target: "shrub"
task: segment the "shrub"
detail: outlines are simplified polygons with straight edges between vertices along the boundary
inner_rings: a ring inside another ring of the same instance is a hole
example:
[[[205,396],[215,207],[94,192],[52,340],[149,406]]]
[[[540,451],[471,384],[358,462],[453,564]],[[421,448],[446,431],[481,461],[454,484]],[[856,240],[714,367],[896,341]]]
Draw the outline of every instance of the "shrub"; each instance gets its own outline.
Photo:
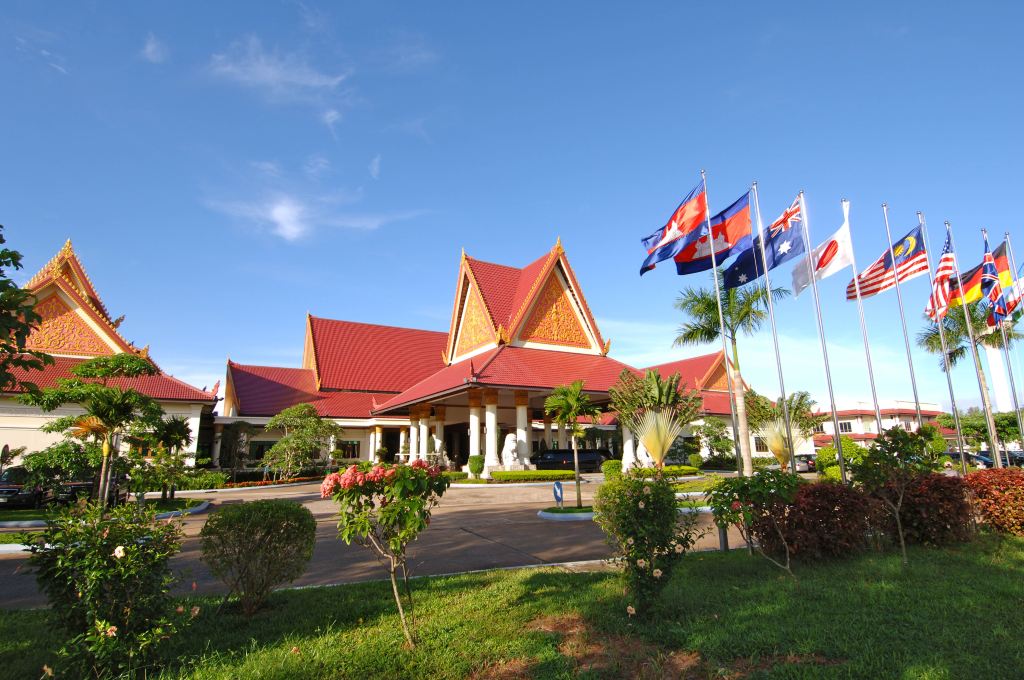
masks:
[[[201,531],[202,558],[213,574],[222,580],[229,589],[229,593],[237,595],[244,615],[250,616],[259,609],[275,586],[293,581],[303,573],[312,555],[315,542],[316,522],[311,512],[303,506],[290,500],[266,499],[224,507],[209,518]]]
[[[971,473],[966,478],[966,484],[973,493],[977,501],[977,505],[982,520],[997,531],[1024,537],[1024,470],[1018,468],[987,469]]]
[[[521,471],[495,471],[491,473],[492,482],[519,482],[542,481],[554,481],[575,480],[575,472],[567,470],[525,470]]]
[[[735,471],[737,468],[737,462],[735,456],[728,454],[714,454],[703,460],[700,468],[706,470],[716,470]]]
[[[403,632],[408,646],[414,645],[397,584],[397,572],[401,568],[410,612],[412,605],[406,554],[407,547],[430,523],[431,511],[451,484],[438,466],[431,466],[421,459],[407,465],[371,465],[367,463],[351,466],[342,474],[334,473],[325,478],[321,487],[321,497],[334,499],[339,508],[338,536],[348,544],[353,542],[373,550],[387,566]]]
[[[940,546],[969,540],[971,536],[971,512],[965,483],[961,478],[934,473],[926,473],[915,478],[907,489],[902,510],[902,521],[905,540],[910,543]]]
[[[51,615],[71,637],[58,652],[68,667],[58,670],[67,677],[107,677],[133,674],[149,662],[160,643],[174,633],[183,617],[173,617],[169,587],[173,580],[167,562],[180,546],[180,522],[155,521],[154,512],[132,503],[114,507],[105,516],[99,504],[81,504],[64,510],[48,522],[46,529],[29,539],[31,553],[29,561],[41,590],[47,595],[51,608]]]
[[[704,464],[704,460],[702,456],[698,453],[693,453],[688,456],[689,465],[699,470]]]
[[[479,478],[484,469],[484,457],[480,455],[471,455],[468,459],[469,472],[473,475],[474,478]]]
[[[666,465],[662,470],[661,475],[665,477],[674,477],[689,476],[697,474],[701,471],[697,468],[686,465]],[[657,475],[657,470],[654,468],[636,468],[636,474],[647,477],[653,477]]]
[[[782,534],[794,558],[808,561],[850,556],[864,549],[866,545],[872,502],[865,494],[846,485],[828,482],[802,484],[797,488],[792,504],[788,506],[782,526]],[[781,558],[785,553],[784,545],[772,528],[768,525],[754,528],[766,551]]]
[[[175,480],[177,490],[198,490],[218,488],[222,488],[228,483],[228,477],[226,473],[202,469],[197,469],[184,473]],[[158,479],[147,485],[146,491],[159,491],[163,488]]]
[[[469,474],[465,472],[446,471],[442,474],[448,479],[452,481],[460,480],[464,480],[468,478]]]
[[[602,463],[601,469],[606,481],[610,481],[622,477],[622,460],[611,459]]]
[[[595,507],[595,521],[602,527],[624,568],[627,592],[631,600],[626,611],[631,615],[639,612],[645,615],[667,582],[675,566],[701,536],[696,528],[697,516],[693,514],[681,514],[677,511],[675,493],[670,481],[661,476],[649,480],[632,471],[604,484],[598,489]]]
[[[748,477],[722,477],[707,493],[708,503],[712,509],[716,522],[721,526],[732,524],[737,527],[747,544],[754,547],[768,560],[791,575],[791,548],[785,532],[785,523],[788,506],[792,504],[801,481],[797,476],[778,470],[763,469]],[[784,561],[777,560],[766,547],[773,544],[780,547]]]
[[[324,477],[320,476],[312,476],[308,477],[295,477],[283,479],[270,479],[262,481],[251,481],[225,484],[223,488],[245,488],[300,483],[314,481],[319,481]]]
[[[755,471],[769,467],[778,463],[777,459],[774,456],[770,457],[763,457],[760,456],[752,458],[752,465]]]

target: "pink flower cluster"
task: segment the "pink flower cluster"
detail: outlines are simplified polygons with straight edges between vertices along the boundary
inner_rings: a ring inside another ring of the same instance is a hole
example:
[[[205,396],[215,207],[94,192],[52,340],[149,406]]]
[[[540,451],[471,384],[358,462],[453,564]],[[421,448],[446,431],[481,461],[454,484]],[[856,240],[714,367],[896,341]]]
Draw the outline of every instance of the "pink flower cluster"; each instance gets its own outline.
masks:
[[[425,460],[419,459],[415,459],[410,466],[414,469],[422,469],[427,471],[429,477],[434,478],[438,477],[441,473],[441,467],[437,465],[429,465]]]
[[[322,482],[320,492],[322,498],[331,498],[340,489],[350,489],[354,487],[361,487],[368,483],[377,484],[391,484],[398,472],[396,468],[376,465],[368,472],[361,471],[357,465],[353,464],[342,473],[332,473],[326,476]],[[442,469],[436,465],[430,465],[424,460],[414,460],[411,465],[412,469],[424,469],[431,478],[436,478],[441,475]]]

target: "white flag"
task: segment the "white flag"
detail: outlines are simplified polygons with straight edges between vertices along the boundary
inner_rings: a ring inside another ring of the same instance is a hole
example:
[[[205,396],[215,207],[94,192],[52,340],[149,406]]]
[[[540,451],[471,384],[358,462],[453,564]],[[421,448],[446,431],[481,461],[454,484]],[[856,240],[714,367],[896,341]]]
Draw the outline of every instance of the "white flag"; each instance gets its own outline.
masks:
[[[849,202],[845,200],[842,205],[844,216],[844,221],[841,227],[829,238],[813,250],[810,259],[814,264],[814,273],[815,279],[820,280],[839,272],[852,264],[852,244],[849,229]],[[794,267],[792,271],[792,284],[795,297],[811,284],[808,273],[807,257],[805,256]]]

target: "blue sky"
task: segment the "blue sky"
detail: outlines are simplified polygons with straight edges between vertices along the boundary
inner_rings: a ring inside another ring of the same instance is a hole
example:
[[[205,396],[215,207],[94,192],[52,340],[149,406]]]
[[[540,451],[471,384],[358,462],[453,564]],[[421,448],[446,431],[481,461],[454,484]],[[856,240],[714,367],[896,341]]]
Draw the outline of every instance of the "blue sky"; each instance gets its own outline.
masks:
[[[26,278],[70,236],[111,311],[128,316],[121,329],[172,373],[202,386],[222,377],[226,355],[240,362],[298,365],[306,311],[326,317],[447,330],[460,248],[481,259],[523,266],[561,238],[615,357],[642,365],[702,351],[670,347],[681,316],[671,306],[681,286],[707,284],[706,276],[677,277],[665,266],[640,279],[640,238],[660,226],[706,167],[713,210],[723,208],[757,179],[767,220],[805,189],[813,241],[820,241],[841,224],[840,198],[852,200],[851,224],[859,265],[866,267],[885,248],[880,203],[889,202],[894,232],[907,232],[922,209],[938,242],[944,218],[953,221],[965,266],[981,258],[980,227],[1020,234],[1021,110],[1019,27],[1024,9],[1000,3],[867,3],[836,10],[829,4],[634,3],[283,3],[186,4],[5,3],[0,10],[0,76],[5,96],[0,112],[0,217],[10,243],[26,255]],[[846,274],[821,285],[839,399],[869,397],[854,305],[843,300]],[[787,384],[826,397],[809,293],[779,306]],[[893,293],[865,302],[883,397],[911,398]],[[745,373],[756,388],[775,393],[775,368],[766,335],[742,342]],[[931,357],[915,354],[922,395],[946,403],[945,380]],[[904,287],[911,332],[919,331],[928,285],[922,277]],[[969,365],[954,374],[964,404],[979,400]]]

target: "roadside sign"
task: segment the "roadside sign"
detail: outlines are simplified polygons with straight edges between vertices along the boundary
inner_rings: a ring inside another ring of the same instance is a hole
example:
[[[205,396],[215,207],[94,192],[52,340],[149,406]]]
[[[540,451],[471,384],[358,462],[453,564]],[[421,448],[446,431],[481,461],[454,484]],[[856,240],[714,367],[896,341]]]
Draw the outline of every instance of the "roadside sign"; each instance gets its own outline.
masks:
[[[553,483],[553,489],[554,499],[558,507],[561,508],[563,507],[563,488],[561,482],[557,481]]]

